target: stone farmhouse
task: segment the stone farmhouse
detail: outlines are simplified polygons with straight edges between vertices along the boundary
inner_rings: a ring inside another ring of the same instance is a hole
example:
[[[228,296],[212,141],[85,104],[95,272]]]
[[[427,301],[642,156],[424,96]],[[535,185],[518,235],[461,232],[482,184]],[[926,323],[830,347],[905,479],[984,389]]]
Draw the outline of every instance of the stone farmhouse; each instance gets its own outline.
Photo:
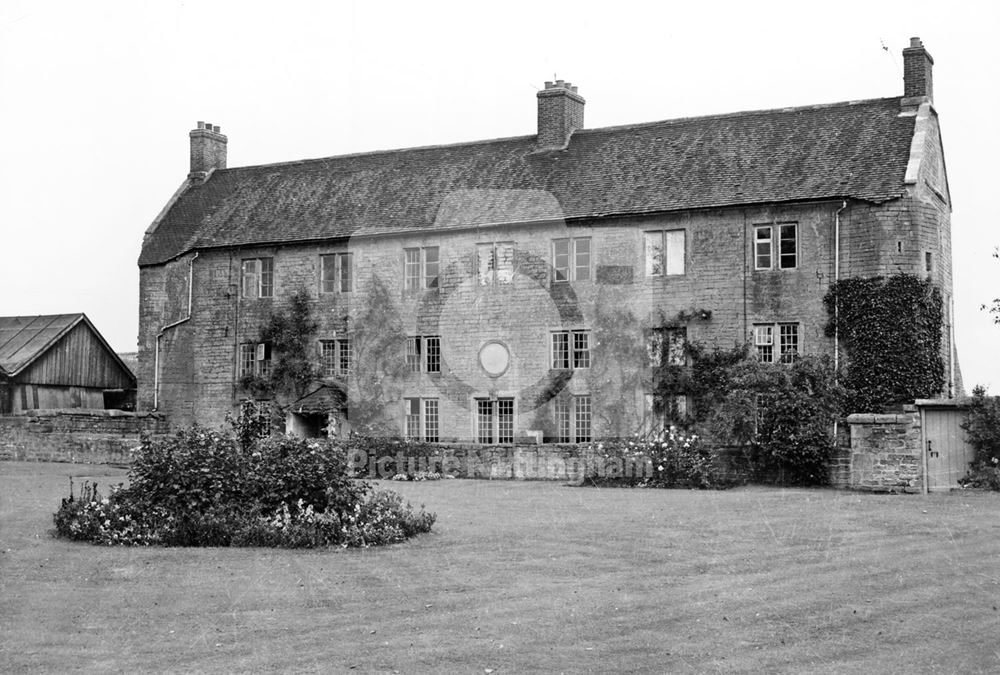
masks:
[[[761,360],[782,362],[797,354],[835,354],[838,338],[825,336],[823,297],[834,280],[905,272],[930,277],[941,289],[947,308],[943,338],[948,394],[958,385],[952,327],[951,204],[932,85],[933,59],[917,37],[904,52],[903,96],[588,129],[584,125],[584,98],[566,81],[547,82],[537,95],[538,133],[517,137],[235,168],[226,165],[227,138],[216,125],[200,123],[190,133],[190,174],[145,233],[140,265],[139,409],[161,411],[174,423],[218,424],[246,398],[261,397],[246,386],[247,377],[267,375],[277,355],[259,336],[262,323],[302,291],[319,326],[312,355],[323,373],[313,393],[285,408],[307,431],[338,422],[378,423],[383,432],[436,441],[500,444],[527,439],[569,443],[632,432],[649,423],[649,352],[682,364],[684,339],[726,347],[750,341]],[[681,397],[667,408],[683,412]]]

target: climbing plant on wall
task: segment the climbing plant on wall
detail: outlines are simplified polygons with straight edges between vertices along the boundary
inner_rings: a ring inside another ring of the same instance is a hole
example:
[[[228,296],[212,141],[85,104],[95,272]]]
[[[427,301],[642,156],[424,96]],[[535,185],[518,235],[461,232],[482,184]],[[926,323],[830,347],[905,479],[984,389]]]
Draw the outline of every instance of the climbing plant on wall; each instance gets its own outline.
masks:
[[[827,337],[838,335],[847,356],[846,374],[842,382],[848,390],[847,409],[851,412],[876,412],[890,405],[939,395],[944,385],[944,364],[941,352],[943,305],[940,290],[928,280],[907,274],[893,276],[843,279],[833,284],[824,299],[829,319],[826,329]]]
[[[350,317],[349,333],[353,350],[352,370],[348,384],[349,415],[353,428],[363,435],[382,435],[398,433],[388,413],[388,406],[397,405],[401,394],[401,383],[408,369],[404,355],[406,336],[398,306],[384,281],[374,273]]]
[[[270,344],[272,359],[269,371],[263,375],[259,374],[247,375],[241,381],[242,386],[259,397],[274,396],[281,405],[304,395],[310,386],[320,375],[314,353],[314,339],[318,330],[318,323],[313,316],[309,294],[306,289],[300,288],[290,297],[287,307],[272,313],[259,329],[258,342]]]

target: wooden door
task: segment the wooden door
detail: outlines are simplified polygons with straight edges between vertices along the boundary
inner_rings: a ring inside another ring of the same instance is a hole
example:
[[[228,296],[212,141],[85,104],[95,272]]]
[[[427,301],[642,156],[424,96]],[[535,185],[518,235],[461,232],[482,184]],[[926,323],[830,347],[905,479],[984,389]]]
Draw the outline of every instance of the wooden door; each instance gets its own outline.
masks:
[[[928,489],[932,491],[945,491],[958,487],[958,480],[966,475],[974,454],[973,449],[966,443],[964,433],[960,426],[965,416],[965,409],[952,407],[925,408],[924,425],[925,452],[927,457],[927,473]]]

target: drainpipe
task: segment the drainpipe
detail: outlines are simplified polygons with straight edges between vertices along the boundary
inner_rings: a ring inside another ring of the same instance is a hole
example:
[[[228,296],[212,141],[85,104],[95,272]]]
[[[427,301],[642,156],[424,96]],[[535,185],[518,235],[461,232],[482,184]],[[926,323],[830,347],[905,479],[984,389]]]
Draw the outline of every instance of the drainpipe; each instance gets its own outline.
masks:
[[[162,327],[155,339],[154,362],[154,401],[153,412],[157,411],[159,400],[158,396],[160,379],[159,375],[160,371],[160,341],[167,331],[190,320],[192,311],[193,293],[193,273],[194,261],[198,258],[199,253],[195,252],[192,257],[189,264],[189,273],[188,296],[187,315],[183,318],[177,321]]]
[[[835,239],[834,254],[834,274],[835,284],[840,278],[840,215],[847,207],[846,199],[842,201],[842,205],[835,213],[835,231],[834,235]],[[839,382],[839,298],[835,300],[834,315],[835,325],[834,346],[834,371],[835,383]],[[838,436],[839,424],[839,420],[835,419],[833,428],[834,442],[836,443]]]
[[[834,259],[834,272],[835,284],[840,278],[840,214],[847,208],[847,201],[844,200],[840,209],[835,212],[835,236]],[[834,361],[835,371],[835,382],[839,377],[839,298],[835,303],[834,313],[835,325],[835,333],[834,337],[835,341]]]

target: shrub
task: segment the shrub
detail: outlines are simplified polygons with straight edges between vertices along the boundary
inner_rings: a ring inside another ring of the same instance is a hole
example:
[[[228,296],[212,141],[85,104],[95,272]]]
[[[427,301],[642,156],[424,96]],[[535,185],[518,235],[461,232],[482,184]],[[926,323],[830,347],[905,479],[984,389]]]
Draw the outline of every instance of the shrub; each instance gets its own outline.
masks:
[[[959,482],[965,486],[1000,490],[1000,398],[987,396],[984,387],[977,386],[974,390],[970,405],[962,426],[966,433],[966,439],[975,451],[975,457],[969,468],[969,474]]]
[[[104,499],[87,483],[77,500],[71,492],[54,515],[56,536],[105,544],[156,544],[186,546],[252,546],[310,547],[336,545],[365,546],[396,542],[431,528],[435,515],[413,509],[391,493],[371,493],[369,484],[348,477],[346,451],[331,442],[286,437],[259,439],[244,450],[234,438],[195,426],[158,441],[144,439],[130,474],[131,486],[114,488]]]
[[[709,489],[728,486],[710,449],[698,435],[682,433],[673,426],[656,437],[647,439],[611,439],[592,444],[590,449],[596,461],[587,465],[587,480],[593,484],[627,485],[640,487]]]
[[[778,364],[765,364],[752,359],[744,360],[731,368],[728,392],[717,406],[709,421],[712,437],[717,444],[743,447],[753,478],[758,481],[800,484],[825,484],[828,480],[828,461],[836,445],[832,433],[833,424],[840,414],[843,390],[835,381],[832,367],[827,358],[801,357],[790,366]]]

